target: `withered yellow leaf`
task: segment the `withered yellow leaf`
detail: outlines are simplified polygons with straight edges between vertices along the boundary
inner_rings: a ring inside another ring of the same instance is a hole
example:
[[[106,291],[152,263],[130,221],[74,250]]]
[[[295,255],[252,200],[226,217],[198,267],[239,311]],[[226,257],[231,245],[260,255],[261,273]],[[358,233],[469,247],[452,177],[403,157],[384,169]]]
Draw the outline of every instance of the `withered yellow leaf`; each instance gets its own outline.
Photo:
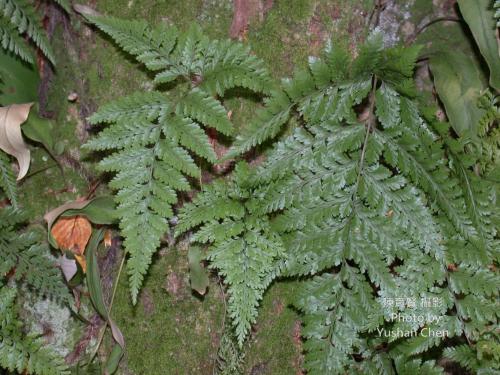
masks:
[[[112,243],[112,234],[111,230],[106,230],[104,234],[104,244],[106,248],[107,248],[111,247]]]
[[[51,229],[51,233],[58,246],[62,250],[68,250],[72,252],[84,271],[86,271],[86,265],[84,253],[92,232],[92,228],[89,220],[82,216],[72,216],[70,217],[62,217],[58,219]]]
[[[34,103],[28,103],[24,104],[15,104],[4,107],[0,107],[0,149],[16,158],[19,165],[19,171],[17,179],[18,180],[22,179],[27,173],[30,163],[30,152],[22,137],[21,129],[21,125],[27,120],[31,107]]]

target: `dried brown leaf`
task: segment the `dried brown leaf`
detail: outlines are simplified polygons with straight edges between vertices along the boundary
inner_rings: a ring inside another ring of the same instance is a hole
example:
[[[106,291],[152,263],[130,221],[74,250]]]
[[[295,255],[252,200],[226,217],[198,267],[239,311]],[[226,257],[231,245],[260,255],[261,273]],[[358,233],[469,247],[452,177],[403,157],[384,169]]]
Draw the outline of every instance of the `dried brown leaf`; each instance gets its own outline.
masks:
[[[84,253],[92,232],[92,228],[89,220],[82,216],[73,216],[71,217],[63,217],[58,219],[51,229],[51,233],[59,248],[63,250],[68,250],[72,252],[79,263],[82,267],[83,271],[86,272],[86,263]]]
[[[21,131],[21,125],[27,120],[31,107],[34,103],[27,103],[25,104],[15,104],[4,107],[0,107],[0,149],[16,158],[19,165],[19,171],[17,179],[18,180],[22,179],[26,174],[29,168],[30,162],[30,151],[23,139]]]

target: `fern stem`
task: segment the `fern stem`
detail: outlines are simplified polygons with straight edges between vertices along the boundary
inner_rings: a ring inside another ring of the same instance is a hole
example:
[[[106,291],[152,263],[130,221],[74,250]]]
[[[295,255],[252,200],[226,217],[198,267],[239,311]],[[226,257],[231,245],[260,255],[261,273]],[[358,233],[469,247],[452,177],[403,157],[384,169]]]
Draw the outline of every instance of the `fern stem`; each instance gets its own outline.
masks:
[[[112,309],[116,293],[121,275],[124,265],[127,253],[125,252],[124,252],[120,265],[115,282],[115,284],[113,290],[112,297],[110,303],[108,314],[108,316],[111,316]]]
[[[59,167],[59,164],[52,164],[48,166],[46,166],[44,167],[36,170],[30,173],[25,176],[25,179],[27,179],[37,174],[53,168],[55,167]]]
[[[224,311],[220,333],[221,341],[224,334],[226,327],[227,304],[226,293],[225,295],[223,284],[219,275],[217,275],[218,284],[220,288],[221,294],[223,299],[224,307]],[[216,375],[217,367],[217,363],[219,354],[220,346],[219,347],[218,352],[216,356],[215,355],[213,370],[212,375]]]
[[[429,27],[436,23],[449,21],[447,22],[462,22],[462,20],[458,18],[454,17],[438,17],[426,23],[415,31],[406,41],[405,44],[407,46],[413,43],[419,35],[423,32]]]

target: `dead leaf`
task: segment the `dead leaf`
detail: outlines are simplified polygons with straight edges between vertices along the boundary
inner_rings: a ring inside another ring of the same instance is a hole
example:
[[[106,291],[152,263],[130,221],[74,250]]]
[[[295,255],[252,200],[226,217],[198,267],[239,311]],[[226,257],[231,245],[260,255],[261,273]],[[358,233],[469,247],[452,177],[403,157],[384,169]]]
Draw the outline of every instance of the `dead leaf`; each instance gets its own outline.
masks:
[[[73,7],[74,10],[78,13],[85,17],[89,16],[94,17],[103,16],[95,10],[91,8],[88,6],[80,4],[74,4]]]
[[[75,258],[82,267],[83,271],[86,272],[86,263],[84,253],[92,232],[92,228],[89,220],[82,216],[74,216],[70,217],[60,217],[51,229],[51,233],[58,246],[62,250],[69,250],[74,254]]]
[[[66,281],[70,281],[75,275],[77,272],[77,268],[75,260],[67,258],[65,254],[59,258],[59,263],[64,276],[66,280]]]
[[[458,270],[458,266],[456,264],[452,263],[451,263],[447,265],[447,269],[452,272],[454,272]]]
[[[75,201],[67,203],[56,208],[52,210],[44,215],[44,219],[47,223],[48,224],[48,228],[51,229],[54,222],[61,214],[70,209],[81,209],[88,205],[91,201],[92,200],[84,200],[80,201]]]
[[[107,248],[111,247],[112,243],[112,231],[110,230],[106,230],[104,234],[104,244],[106,248]]]
[[[0,107],[0,149],[16,158],[19,165],[18,181],[26,175],[30,164],[30,151],[23,139],[21,131],[21,125],[27,120],[31,107],[34,103],[27,103],[25,104],[15,104],[4,107]]]

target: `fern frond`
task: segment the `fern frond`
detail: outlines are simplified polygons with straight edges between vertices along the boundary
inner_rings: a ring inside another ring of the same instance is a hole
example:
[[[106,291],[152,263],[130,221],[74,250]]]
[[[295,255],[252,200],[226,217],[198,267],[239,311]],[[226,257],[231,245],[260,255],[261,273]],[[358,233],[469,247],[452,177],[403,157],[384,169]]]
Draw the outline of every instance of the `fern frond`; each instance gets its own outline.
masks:
[[[203,78],[201,88],[213,95],[223,96],[227,90],[236,87],[245,88],[258,93],[268,94],[272,83],[269,74],[263,65],[263,61],[253,55],[249,48],[241,44],[237,44],[227,41],[215,41],[210,45],[208,53],[211,57],[211,62],[204,67],[201,74]]]
[[[397,373],[403,375],[411,375],[417,373],[433,375],[441,375],[445,374],[444,369],[438,366],[435,361],[423,361],[419,359],[408,360],[407,358],[401,357],[396,360],[396,365]]]
[[[463,368],[479,374],[487,374],[489,373],[494,374],[498,373],[500,366],[498,363],[498,343],[493,337],[488,340],[481,339],[475,346],[462,345],[446,348],[443,353],[443,356],[457,363]]]
[[[134,94],[105,105],[89,118],[91,123],[106,123],[111,124],[84,146],[91,150],[108,150],[112,153],[99,163],[100,170],[116,173],[109,185],[117,191],[116,198],[125,248],[131,256],[128,263],[132,297],[134,303],[153,254],[160,245],[160,240],[168,228],[168,220],[174,216],[173,206],[177,201],[177,191],[190,191],[192,179],[200,179],[201,173],[196,157],[201,157],[213,164],[218,160],[205,128],[211,128],[229,137],[234,128],[221,101],[223,93],[234,87],[243,87],[259,93],[266,93],[270,78],[261,60],[250,55],[248,49],[239,44],[209,40],[195,24],[185,33],[181,33],[174,27],[163,26],[152,28],[143,21],[128,21],[112,18],[88,16],[89,20],[104,32],[112,37],[122,49],[134,56],[149,69],[157,72],[155,83],[173,82],[173,86],[182,81],[184,86],[175,92],[176,96],[168,96],[156,91]],[[204,220],[202,216],[197,223],[194,217],[192,222],[199,224]]]
[[[346,266],[339,275],[325,274],[304,282],[302,288],[299,292],[296,304],[305,314],[303,336],[307,339],[303,347],[307,353],[305,368],[310,374],[343,373],[353,365],[350,354],[354,348],[362,348],[368,346],[360,328],[381,318],[381,311],[376,307],[378,306],[372,299],[370,287],[356,269]],[[347,281],[348,287],[342,284]]]
[[[292,108],[291,103],[287,95],[282,91],[274,91],[270,98],[266,99],[264,108],[256,113],[256,118],[248,126],[244,128],[242,134],[237,136],[232,150],[230,151],[230,155],[236,155],[245,152],[269,139],[275,137],[290,117],[290,112]]]
[[[191,92],[184,97],[177,104],[176,111],[177,115],[189,117],[215,129],[225,135],[231,135],[233,131],[231,123],[227,116],[227,112],[221,104],[214,98],[198,88],[193,88]]]
[[[126,97],[121,98],[99,108],[99,111],[89,117],[90,124],[124,122],[128,120],[138,120],[145,119],[151,121],[156,119],[163,113],[167,113],[169,109],[169,103],[163,94],[159,92],[154,91],[150,92],[138,92]]]
[[[466,345],[462,345],[454,347],[446,348],[444,352],[444,356],[460,364],[464,368],[472,370],[476,370],[479,366],[478,366],[476,354],[474,353],[473,349]]]
[[[145,21],[131,21],[119,19],[111,17],[93,16],[86,15],[87,19],[105,33],[112,37],[115,42],[125,51],[136,57],[140,62],[144,63],[148,66],[152,65],[157,69],[158,65],[162,66],[170,63],[169,56],[176,43],[178,32],[174,27],[167,28],[162,26],[152,30]]]
[[[279,235],[272,232],[269,222],[264,216],[251,214],[245,204],[249,192],[237,187],[236,181],[246,178],[247,165],[239,164],[233,181],[226,183],[218,181],[206,187],[204,191],[197,195],[191,203],[185,205],[182,209],[179,216],[180,222],[176,229],[177,236],[188,230],[201,226],[191,240],[194,242],[209,243],[207,258],[211,261],[211,267],[217,269],[224,279],[229,288],[228,312],[232,320],[238,342],[241,346],[257,315],[257,308],[265,290],[269,284],[280,272],[280,261],[284,256],[284,250]]]
[[[192,241],[207,242],[227,256],[217,267],[226,278],[239,270],[223,268],[242,251],[248,221],[265,223],[286,252],[286,257],[276,259],[279,275],[300,277],[302,288],[295,305],[303,312],[305,344],[305,368],[310,374],[379,373],[410,373],[416,369],[429,373],[444,373],[435,362],[421,360],[434,348],[449,345],[443,336],[419,335],[425,329],[439,330],[458,340],[477,340],[487,326],[496,322],[497,274],[485,268],[498,260],[497,219],[492,209],[496,201],[495,188],[471,173],[478,160],[467,155],[463,140],[448,141],[433,121],[425,119],[416,101],[412,75],[419,47],[383,49],[381,37],[374,34],[352,62],[343,54],[330,48],[323,59],[310,59],[308,69],[296,73],[293,79],[284,81],[282,90],[273,95],[257,116],[259,120],[237,139],[233,153],[243,152],[277,135],[295,111],[304,127],[296,128],[270,151],[265,162],[246,178],[238,179],[238,169],[229,190],[219,183],[184,208],[180,217],[181,232],[201,225],[192,237]],[[433,299],[441,302],[435,306],[383,306],[383,299],[401,299],[401,294],[410,300]],[[395,313],[440,316],[436,322],[394,322]],[[416,332],[418,337],[403,339],[380,335],[380,329]],[[245,214],[236,214],[223,202],[236,199],[238,207],[244,207]],[[245,318],[244,312],[233,309],[233,319],[238,322]],[[458,172],[459,162],[464,164],[466,180]],[[387,346],[386,355],[379,353],[382,344]],[[340,66],[338,73],[330,70]]]

